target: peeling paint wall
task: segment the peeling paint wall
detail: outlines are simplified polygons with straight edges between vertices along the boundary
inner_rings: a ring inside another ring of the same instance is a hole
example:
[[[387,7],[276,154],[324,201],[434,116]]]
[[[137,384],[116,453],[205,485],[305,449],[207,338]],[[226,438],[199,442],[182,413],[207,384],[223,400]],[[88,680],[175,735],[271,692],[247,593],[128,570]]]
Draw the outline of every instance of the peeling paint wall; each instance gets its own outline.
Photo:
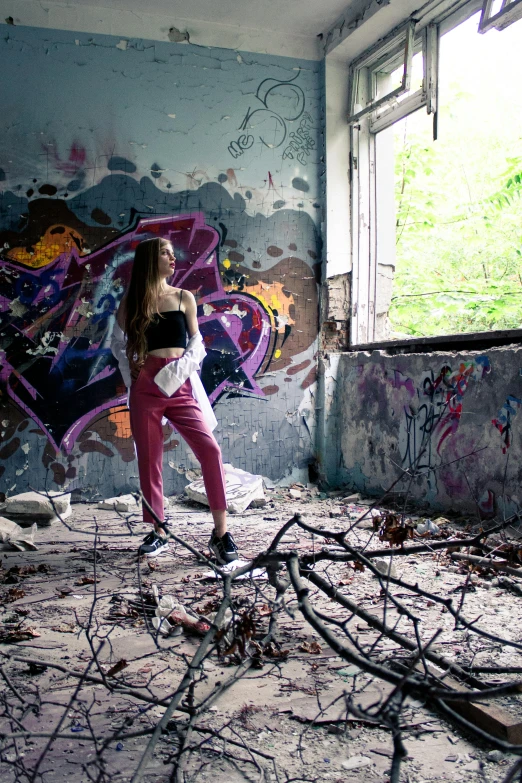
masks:
[[[341,355],[335,362],[335,387],[330,383],[328,434],[337,429],[342,431],[336,457],[330,456],[330,480],[375,495],[382,495],[405,470],[416,471],[414,481],[404,476],[394,489],[434,508],[477,511],[485,517],[499,510],[507,515],[521,509],[522,498],[522,347],[505,347],[484,352],[411,354],[391,356],[382,351]]]
[[[238,467],[278,479],[297,469],[304,476],[314,454],[318,296],[322,245],[320,236],[321,72],[317,62],[171,43],[4,26],[0,55],[4,86],[0,154],[0,241],[3,248],[0,273],[0,480],[3,491],[65,487],[111,494],[139,486],[122,382],[108,347],[116,309],[129,275],[134,246],[143,237],[161,235],[172,239],[179,260],[174,283],[194,291],[198,299],[200,322],[208,352],[202,375],[220,425],[217,434],[226,460]],[[180,491],[197,462],[174,431],[165,427],[165,491]]]

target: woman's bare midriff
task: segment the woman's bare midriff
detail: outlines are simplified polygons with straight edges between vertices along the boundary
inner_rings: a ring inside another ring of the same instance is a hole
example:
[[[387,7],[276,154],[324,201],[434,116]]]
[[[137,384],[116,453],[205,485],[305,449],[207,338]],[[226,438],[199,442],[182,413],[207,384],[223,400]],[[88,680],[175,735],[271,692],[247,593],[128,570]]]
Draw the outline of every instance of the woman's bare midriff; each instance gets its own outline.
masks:
[[[157,349],[149,351],[147,355],[156,357],[161,358],[181,358],[186,350],[178,347],[176,348],[167,348]]]

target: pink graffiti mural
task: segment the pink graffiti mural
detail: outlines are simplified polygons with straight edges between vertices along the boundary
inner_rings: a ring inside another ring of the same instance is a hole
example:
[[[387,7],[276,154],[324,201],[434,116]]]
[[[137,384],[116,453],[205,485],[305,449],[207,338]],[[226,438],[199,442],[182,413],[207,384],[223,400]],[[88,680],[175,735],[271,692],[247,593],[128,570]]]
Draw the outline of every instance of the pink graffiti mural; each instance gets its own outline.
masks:
[[[216,252],[219,236],[200,213],[187,215],[140,220],[135,229],[124,234],[92,254],[82,253],[80,243],[75,236],[67,249],[37,269],[32,265],[4,261],[0,270],[0,380],[5,384],[8,394],[36,423],[47,436],[55,449],[70,452],[78,436],[95,416],[124,401],[124,387],[109,347],[115,312],[129,276],[135,247],[140,240],[152,236],[162,236],[172,241],[178,258],[173,284],[192,291],[197,296],[200,327],[208,351],[202,370],[202,378],[212,403],[226,391],[263,395],[255,379],[269,348],[271,325],[269,315],[258,299],[245,293],[224,291],[219,271]]]

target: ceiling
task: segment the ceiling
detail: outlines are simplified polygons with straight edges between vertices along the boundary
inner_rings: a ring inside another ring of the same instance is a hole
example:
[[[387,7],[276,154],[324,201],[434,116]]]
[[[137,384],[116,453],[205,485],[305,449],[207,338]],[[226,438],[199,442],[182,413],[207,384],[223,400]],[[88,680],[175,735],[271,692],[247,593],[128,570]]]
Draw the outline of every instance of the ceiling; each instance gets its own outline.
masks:
[[[0,19],[13,18],[13,24],[90,33],[102,33],[124,37],[180,42],[183,38],[169,37],[169,32],[173,28],[187,34],[186,40],[200,45],[318,60],[323,57],[321,38],[349,9],[349,14],[357,13],[359,8],[383,4],[372,0],[270,0],[144,0],[44,0],[0,0]]]
[[[257,30],[271,31],[277,27],[278,31],[289,35],[313,38],[329,29],[350,4],[350,0],[266,0],[195,0],[150,0],[146,3],[141,0],[88,0],[87,4],[93,7],[103,7],[141,14],[145,11],[149,14],[153,14],[186,20],[204,21]],[[67,5],[86,6],[85,0],[67,0]]]

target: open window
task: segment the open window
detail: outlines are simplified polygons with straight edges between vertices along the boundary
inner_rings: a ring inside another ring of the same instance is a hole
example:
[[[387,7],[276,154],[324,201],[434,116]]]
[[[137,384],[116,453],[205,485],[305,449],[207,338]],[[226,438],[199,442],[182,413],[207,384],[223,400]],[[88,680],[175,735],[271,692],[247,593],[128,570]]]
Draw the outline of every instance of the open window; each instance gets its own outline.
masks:
[[[484,33],[491,29],[502,30],[516,21],[522,18],[522,0],[484,0],[478,31]]]
[[[388,105],[397,98],[409,92],[410,88],[414,42],[415,20],[409,20],[406,25],[401,26],[376,47],[370,50],[361,58],[352,64],[350,75],[350,113],[347,122],[354,124],[368,114]],[[392,80],[392,73],[396,78]]]
[[[478,36],[480,8],[479,0],[425,22],[421,19],[397,30],[351,65],[350,99],[352,280],[351,344],[358,345],[382,341],[522,329],[522,232],[520,214],[522,203],[522,138],[520,132],[522,95],[511,87],[522,79],[516,28],[487,36]]]
[[[418,22],[411,20],[391,34],[380,46],[366,54],[351,66],[350,83],[350,107],[349,124],[355,125],[365,116],[370,116],[370,130],[375,133],[392,124],[404,116],[423,107],[431,114],[436,112],[438,31],[436,24],[430,24],[419,34],[414,34]]]

